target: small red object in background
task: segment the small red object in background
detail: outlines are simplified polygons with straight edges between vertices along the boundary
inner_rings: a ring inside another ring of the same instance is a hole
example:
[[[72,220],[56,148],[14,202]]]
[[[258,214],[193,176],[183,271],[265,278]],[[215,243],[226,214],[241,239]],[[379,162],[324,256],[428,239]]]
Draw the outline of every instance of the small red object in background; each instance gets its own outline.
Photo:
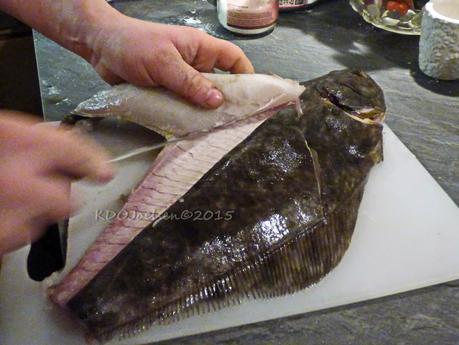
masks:
[[[408,5],[404,3],[400,3],[399,6],[399,13],[400,11],[401,15],[405,15],[408,11],[409,10],[409,6]]]
[[[410,5],[414,5],[413,4],[412,0],[409,0],[405,1],[388,1],[386,4],[386,9],[391,12],[398,12],[402,15],[405,15],[408,11],[410,9]]]
[[[386,4],[386,8],[388,11],[393,12],[398,11],[398,7],[399,3],[396,1],[388,1]]]

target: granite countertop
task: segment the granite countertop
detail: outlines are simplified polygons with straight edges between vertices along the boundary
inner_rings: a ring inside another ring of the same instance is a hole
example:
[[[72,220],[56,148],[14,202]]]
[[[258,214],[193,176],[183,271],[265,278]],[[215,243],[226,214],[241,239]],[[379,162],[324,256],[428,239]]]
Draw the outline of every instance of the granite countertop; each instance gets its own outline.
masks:
[[[368,72],[381,86],[385,92],[388,110],[386,122],[439,183],[455,202],[459,204],[459,82],[438,81],[424,76],[418,67],[418,37],[397,35],[377,29],[365,23],[344,0],[325,0],[307,11],[282,14],[278,27],[269,35],[253,38],[236,36],[224,30],[218,23],[213,5],[205,0],[151,0],[116,1],[112,4],[127,15],[158,22],[194,26],[221,38],[229,39],[241,47],[252,60],[257,72],[278,74],[284,77],[305,80],[320,76],[334,69],[359,68]],[[459,281],[417,291],[350,306],[191,337],[179,342],[185,344],[337,344],[459,344]],[[78,103],[107,86],[83,60],[35,32],[35,42],[45,119],[58,120],[71,111]],[[176,344],[177,340],[163,343]]]

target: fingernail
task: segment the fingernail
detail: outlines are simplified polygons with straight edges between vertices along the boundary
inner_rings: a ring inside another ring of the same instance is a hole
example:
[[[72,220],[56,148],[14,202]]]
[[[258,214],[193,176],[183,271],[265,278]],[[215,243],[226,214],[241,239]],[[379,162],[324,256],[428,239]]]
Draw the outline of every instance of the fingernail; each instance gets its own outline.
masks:
[[[214,88],[213,88],[209,90],[207,97],[204,103],[205,105],[206,106],[210,108],[216,108],[220,106],[223,102],[223,97],[222,93],[218,90]]]

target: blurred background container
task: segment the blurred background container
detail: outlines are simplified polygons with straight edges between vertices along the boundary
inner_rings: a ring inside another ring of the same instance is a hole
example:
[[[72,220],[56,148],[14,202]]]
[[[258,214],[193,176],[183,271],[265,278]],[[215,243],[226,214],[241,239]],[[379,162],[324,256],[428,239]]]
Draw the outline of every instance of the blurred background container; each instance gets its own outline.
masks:
[[[389,31],[401,34],[414,35],[419,35],[421,31],[422,11],[423,6],[426,4],[427,0],[350,0],[350,3],[353,9],[357,12],[369,23],[379,28]]]

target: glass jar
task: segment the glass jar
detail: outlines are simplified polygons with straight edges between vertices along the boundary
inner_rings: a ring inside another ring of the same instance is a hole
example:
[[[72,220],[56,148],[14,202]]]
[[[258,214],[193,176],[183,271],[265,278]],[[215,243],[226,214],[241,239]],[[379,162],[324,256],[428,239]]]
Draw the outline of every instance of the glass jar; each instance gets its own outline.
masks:
[[[279,4],[278,0],[218,0],[217,3],[218,18],[222,26],[231,31],[239,34],[254,35],[267,32],[273,29],[277,22],[279,11]]]

